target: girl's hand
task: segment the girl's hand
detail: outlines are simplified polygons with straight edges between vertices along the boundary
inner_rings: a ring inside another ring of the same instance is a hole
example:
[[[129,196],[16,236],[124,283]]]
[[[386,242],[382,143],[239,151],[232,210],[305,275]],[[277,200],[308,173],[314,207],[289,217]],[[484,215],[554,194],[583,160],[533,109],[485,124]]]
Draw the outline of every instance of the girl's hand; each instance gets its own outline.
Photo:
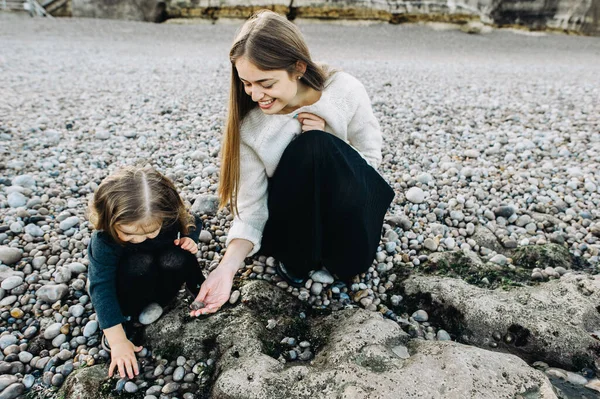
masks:
[[[296,117],[302,126],[302,131],[304,132],[312,130],[317,130],[324,131],[326,123],[324,119],[316,115],[305,112],[301,112]]]
[[[219,310],[222,305],[229,300],[230,295],[236,268],[233,271],[225,265],[221,264],[215,270],[210,273],[208,277],[202,285],[199,293],[195,300],[195,301],[204,303],[206,307],[193,311],[190,312],[190,316],[196,316],[213,313]]]
[[[115,367],[118,369],[119,374],[122,379],[127,375],[130,379],[133,379],[135,375],[139,375],[139,368],[135,352],[141,351],[142,347],[140,346],[135,346],[132,342],[127,339],[123,341],[119,341],[116,343],[110,343],[111,349],[111,362],[109,368],[109,377],[112,377]]]
[[[174,245],[179,246],[183,249],[188,251],[193,254],[196,254],[198,251],[198,246],[191,238],[187,237],[182,237],[182,238],[174,240]]]

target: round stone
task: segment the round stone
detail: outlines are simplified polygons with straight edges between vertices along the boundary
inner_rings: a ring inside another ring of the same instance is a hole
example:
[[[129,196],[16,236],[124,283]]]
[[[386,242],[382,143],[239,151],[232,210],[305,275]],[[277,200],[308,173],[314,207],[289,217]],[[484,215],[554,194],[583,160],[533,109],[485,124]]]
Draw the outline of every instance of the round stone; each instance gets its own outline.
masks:
[[[8,347],[17,343],[19,339],[15,336],[11,334],[7,334],[0,337],[0,349],[3,351]]]
[[[335,281],[334,280],[333,276],[326,270],[321,269],[323,270],[318,270],[311,274],[310,278],[316,283],[325,284],[331,284]]]
[[[0,398],[3,399],[13,399],[21,397],[21,396],[25,391],[25,386],[21,383],[13,383],[5,388],[0,394]]]
[[[85,311],[85,307],[79,304],[77,304],[72,306],[71,307],[69,310],[72,316],[77,317],[81,317]]]
[[[34,224],[27,224],[24,229],[25,233],[30,235],[33,237],[41,237],[44,235],[44,231],[38,226]]]
[[[156,303],[151,303],[143,309],[139,316],[139,321],[141,324],[148,325],[156,321],[162,315],[163,311],[162,307]]]
[[[34,177],[30,175],[26,174],[24,175],[19,175],[12,179],[12,185],[15,186],[19,186],[27,188],[32,188],[36,187],[36,181]]]
[[[424,202],[425,198],[425,194],[423,190],[421,188],[417,187],[411,187],[406,193],[405,195],[407,200],[411,202],[416,204],[420,204]]]
[[[27,203],[27,197],[21,193],[19,192],[11,192],[7,197],[7,201],[9,206],[13,208],[15,208],[24,207]]]
[[[88,338],[95,334],[98,330],[98,322],[95,320],[90,320],[85,326],[83,330],[83,336]]]
[[[21,319],[24,315],[24,311],[19,308],[14,308],[10,310],[10,315],[16,319]]]
[[[37,298],[44,302],[52,304],[59,300],[63,298],[68,294],[69,290],[68,286],[64,284],[47,284],[38,289],[36,293]]]
[[[428,319],[428,315],[426,311],[422,310],[417,310],[419,311],[414,312],[411,317],[416,321],[421,322],[426,322]]]
[[[1,285],[0,285],[2,289],[9,291],[15,288],[23,283],[23,278],[19,276],[10,276],[2,281]]]
[[[507,265],[508,261],[508,260],[505,256],[501,254],[497,254],[490,259],[490,262],[503,266]]]
[[[138,387],[135,383],[131,381],[127,381],[125,384],[124,389],[127,393],[135,393],[138,391]]]
[[[240,296],[240,291],[238,290],[234,290],[231,294],[229,299],[229,303],[231,304],[235,304],[239,298]]]
[[[65,231],[70,229],[76,226],[80,223],[79,217],[75,216],[71,216],[61,222],[60,222],[59,226],[61,230]]]
[[[5,265],[12,265],[16,263],[21,260],[22,255],[22,251],[20,249],[4,246],[0,246],[0,262]]]
[[[173,373],[173,381],[178,382],[182,380],[184,378],[185,374],[185,369],[182,367],[180,366],[176,368]]]
[[[425,248],[431,251],[436,251],[438,247],[439,243],[435,240],[431,238],[427,238],[426,240],[425,238],[424,244],[423,244]]]
[[[62,326],[62,323],[57,322],[52,324],[48,326],[44,332],[44,338],[48,340],[52,340],[58,336],[59,334],[60,336],[60,330]]]

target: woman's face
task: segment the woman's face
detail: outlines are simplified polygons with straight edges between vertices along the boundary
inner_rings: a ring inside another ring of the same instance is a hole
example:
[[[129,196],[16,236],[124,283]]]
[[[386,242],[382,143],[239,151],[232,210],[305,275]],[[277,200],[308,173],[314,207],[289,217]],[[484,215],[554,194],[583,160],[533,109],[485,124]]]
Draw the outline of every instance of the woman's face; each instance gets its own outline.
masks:
[[[300,107],[301,99],[299,93],[300,85],[298,81],[298,77],[300,73],[290,76],[286,70],[276,70],[262,71],[244,57],[240,57],[235,64],[240,79],[244,85],[245,91],[259,106],[263,113],[270,114],[289,113]]]

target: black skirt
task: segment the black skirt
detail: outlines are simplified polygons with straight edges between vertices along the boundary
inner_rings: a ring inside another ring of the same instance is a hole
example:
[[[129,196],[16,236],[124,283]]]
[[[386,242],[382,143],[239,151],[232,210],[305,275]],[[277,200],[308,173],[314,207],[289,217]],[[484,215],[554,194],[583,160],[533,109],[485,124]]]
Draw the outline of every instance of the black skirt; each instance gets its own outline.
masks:
[[[273,256],[284,264],[287,270],[299,277],[305,277],[309,271],[324,267],[339,278],[345,280],[364,272],[371,266],[380,238],[384,216],[394,196],[394,191],[372,166],[368,164],[355,149],[342,140],[329,133],[320,131],[310,131],[301,134],[288,145],[273,176],[269,181],[268,205],[269,217],[264,230],[260,253]]]

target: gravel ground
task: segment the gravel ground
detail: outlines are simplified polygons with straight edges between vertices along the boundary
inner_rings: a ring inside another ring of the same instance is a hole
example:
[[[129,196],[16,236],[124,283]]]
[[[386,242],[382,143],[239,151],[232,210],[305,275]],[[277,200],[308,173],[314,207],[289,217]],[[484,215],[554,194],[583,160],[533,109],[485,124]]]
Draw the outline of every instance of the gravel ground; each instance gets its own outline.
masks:
[[[298,21],[316,58],[341,68],[359,78],[367,88],[385,135],[384,160],[380,170],[397,192],[373,267],[350,287],[331,282],[327,273],[320,273],[299,290],[288,287],[274,275],[274,259],[255,258],[242,275],[269,280],[315,306],[360,306],[383,313],[404,323],[424,323],[420,333],[430,339],[449,339],[448,334],[427,324],[427,314],[394,315],[386,308],[403,300],[397,295],[386,297],[397,276],[389,273],[394,266],[417,267],[433,252],[459,249],[476,253],[485,261],[509,268],[512,260],[474,239],[475,229],[485,225],[506,248],[549,243],[566,244],[574,255],[593,268],[599,264],[600,241],[600,40],[594,38],[495,31],[484,35],[468,35],[451,28],[378,24],[327,24]],[[29,19],[0,13],[0,263],[2,286],[0,290],[0,373],[21,376],[2,380],[6,398],[40,384],[59,386],[72,369],[108,356],[99,349],[96,317],[84,290],[87,262],[84,255],[91,231],[85,219],[85,205],[101,180],[119,165],[148,162],[172,178],[196,210],[215,208],[211,198],[216,192],[220,133],[225,113],[229,71],[227,53],[239,21],[182,25],[79,19]],[[170,370],[154,393],[167,386],[175,393],[173,371],[179,366],[178,375],[200,383],[207,378],[202,371],[213,359],[153,359],[146,372],[156,375],[156,369]],[[230,219],[226,211],[206,217],[201,260],[208,270],[217,266]],[[136,388],[121,382],[116,385],[131,392],[149,385],[140,380]],[[536,270],[535,279],[549,278],[560,272]],[[39,349],[41,337],[52,341],[51,349]]]

